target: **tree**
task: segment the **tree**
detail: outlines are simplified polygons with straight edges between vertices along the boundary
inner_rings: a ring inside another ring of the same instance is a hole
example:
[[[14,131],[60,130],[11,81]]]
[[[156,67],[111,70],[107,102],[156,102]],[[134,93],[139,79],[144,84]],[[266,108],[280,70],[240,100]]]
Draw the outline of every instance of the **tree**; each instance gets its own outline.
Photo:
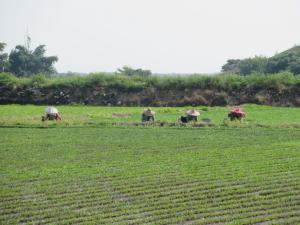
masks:
[[[247,58],[242,60],[238,59],[233,59],[227,60],[227,62],[226,64],[222,66],[222,72],[226,72],[244,75],[247,75],[255,73],[265,73],[265,69],[268,61],[268,58],[259,56],[255,56],[254,58]]]
[[[8,55],[7,53],[3,53],[4,49],[5,49],[6,43],[0,42],[0,72],[2,72],[6,71],[9,64],[8,63]]]
[[[283,71],[289,71],[293,73],[294,74],[300,74],[300,54],[298,54],[294,52],[290,52],[286,54],[279,54],[274,56],[270,58],[266,69],[268,73],[277,73]]]
[[[298,61],[295,61],[290,63],[288,69],[289,67],[289,72],[290,70],[293,74],[297,75],[300,75],[300,58],[298,58]]]
[[[247,75],[256,73],[260,74],[264,74],[266,71],[266,67],[268,60],[266,57],[255,56],[254,58],[249,58],[242,60],[241,61],[239,65],[241,75]]]
[[[226,64],[222,66],[222,72],[226,72],[230,73],[239,74],[240,72],[239,63],[240,65],[241,60],[239,59],[229,59]]]
[[[120,70],[120,67],[117,71],[117,73],[129,76],[136,76],[134,75],[143,76],[151,76],[151,74],[152,74],[150,70],[145,70],[138,68],[140,69],[134,69],[129,66],[123,66]]]
[[[300,46],[295,46],[285,51],[275,55],[269,58],[265,57],[257,56],[253,58],[239,59],[229,59],[226,64],[222,66],[222,72],[226,72],[239,74],[244,75],[249,75],[255,73],[265,74],[278,73],[283,71],[287,71],[292,73],[296,75],[296,74],[300,74]]]
[[[30,39],[31,38],[27,37],[27,41],[24,46],[18,45],[12,50],[9,56],[10,70],[13,73],[18,76],[23,76],[27,77],[35,74],[42,73],[48,75],[56,72],[56,71],[53,65],[57,60],[58,62],[58,57],[54,56],[47,57],[43,55],[46,53],[45,45],[40,45],[34,50],[30,50]]]

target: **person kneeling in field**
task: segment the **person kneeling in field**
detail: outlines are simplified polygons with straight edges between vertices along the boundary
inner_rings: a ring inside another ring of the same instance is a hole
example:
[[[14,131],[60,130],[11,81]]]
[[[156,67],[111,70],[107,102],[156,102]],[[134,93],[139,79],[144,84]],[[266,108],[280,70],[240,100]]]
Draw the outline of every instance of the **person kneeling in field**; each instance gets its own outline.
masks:
[[[42,121],[51,120],[61,120],[61,117],[57,109],[58,108],[56,108],[52,106],[48,107],[47,107],[45,111],[46,112],[46,116],[42,116]]]
[[[147,122],[156,120],[155,119],[155,112],[151,110],[150,106],[148,109],[144,110],[144,112],[142,114],[142,122]]]
[[[246,117],[246,113],[244,112],[239,108],[236,108],[232,109],[228,114],[228,116],[232,122],[234,120],[240,120],[241,122],[242,118],[245,118]]]
[[[186,116],[181,116],[180,120],[181,120],[182,123],[187,123],[193,121],[197,122],[198,117],[200,114],[199,112],[193,109],[192,110],[188,110],[186,113]]]

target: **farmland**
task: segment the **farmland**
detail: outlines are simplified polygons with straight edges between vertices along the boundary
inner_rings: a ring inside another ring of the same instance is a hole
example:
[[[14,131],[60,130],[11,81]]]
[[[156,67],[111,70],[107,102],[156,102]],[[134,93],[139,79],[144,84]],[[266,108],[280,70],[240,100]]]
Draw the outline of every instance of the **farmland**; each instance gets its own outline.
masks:
[[[142,108],[114,107],[59,106],[63,119],[61,123],[52,122],[42,123],[39,118],[44,112],[44,106],[32,106],[8,105],[0,107],[0,169],[1,173],[0,186],[0,224],[300,224],[300,128],[300,109],[249,105],[242,106],[247,112],[247,119],[242,123],[223,123],[229,108],[219,107],[197,107],[201,112],[201,118],[207,118],[212,121],[213,127],[145,126],[128,126],[139,121]],[[157,113],[157,119],[162,122],[171,123],[176,121],[186,108],[176,107],[172,108],[153,108]]]
[[[112,126],[113,124],[124,123],[138,123],[141,119],[141,113],[144,108],[138,107],[107,107],[85,106],[58,106],[64,120],[60,122],[54,122],[50,121],[46,122],[41,122],[41,116],[44,115],[46,106],[20,105],[2,105],[0,108],[0,126],[18,126],[53,127],[72,127],[77,126],[81,127],[92,126]],[[228,126],[251,127],[300,127],[300,108],[292,107],[275,107],[248,104],[241,106],[247,113],[247,119],[242,124],[238,123],[229,123]],[[223,126],[230,107],[210,107],[200,106],[195,108],[201,112],[200,120],[205,119],[209,119],[214,126]],[[157,113],[156,120],[165,123],[174,123],[178,122],[178,118],[183,115],[186,110],[192,107],[151,107]]]

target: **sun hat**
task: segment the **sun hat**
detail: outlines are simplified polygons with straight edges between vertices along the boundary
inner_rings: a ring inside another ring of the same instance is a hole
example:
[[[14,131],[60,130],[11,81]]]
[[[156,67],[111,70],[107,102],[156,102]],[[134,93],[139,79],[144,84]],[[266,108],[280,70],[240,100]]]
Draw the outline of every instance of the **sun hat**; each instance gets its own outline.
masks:
[[[235,108],[231,111],[240,112],[241,112],[241,109],[239,108]]]
[[[230,113],[231,114],[236,114],[237,115],[244,116],[247,114],[240,109],[242,108],[235,108],[231,110]]]
[[[198,116],[201,114],[199,112],[193,109],[191,110],[186,111],[186,114],[192,116]]]
[[[46,108],[45,112],[48,114],[57,114],[58,112],[57,108],[53,107],[54,106],[50,106]]]
[[[154,116],[155,114],[154,110],[153,112],[152,110],[149,106],[148,108],[144,110],[143,115],[148,116]]]

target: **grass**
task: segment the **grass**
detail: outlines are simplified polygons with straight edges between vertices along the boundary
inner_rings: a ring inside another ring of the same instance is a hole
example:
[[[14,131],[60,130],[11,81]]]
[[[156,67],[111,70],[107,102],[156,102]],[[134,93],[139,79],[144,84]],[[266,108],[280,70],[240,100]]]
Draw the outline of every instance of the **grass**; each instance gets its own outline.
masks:
[[[28,78],[18,78],[11,74],[5,73],[0,73],[0,87],[13,88],[54,88],[60,89],[65,88],[77,88],[77,91],[81,89],[83,91],[88,88],[97,86],[100,87],[115,88],[119,90],[133,91],[142,90],[150,87],[158,89],[183,90],[186,88],[193,88],[217,90],[230,91],[244,90],[248,88],[253,89],[283,89],[295,87],[299,87],[300,81],[300,77],[288,72],[282,72],[275,74],[254,74],[250,76],[242,76],[231,74],[219,74],[214,76],[201,74],[196,74],[189,76],[179,76],[175,77],[163,76],[151,76],[147,77],[139,76],[128,76],[112,74],[98,73],[90,74],[84,77],[77,76],[65,77],[58,77],[50,79],[41,74]]]
[[[60,106],[64,120],[60,123],[53,122],[44,124],[39,120],[44,111],[45,106],[32,106],[9,105],[0,107],[0,206],[0,224],[300,224],[300,129],[296,128],[300,122],[299,108],[279,108],[251,105],[242,106],[247,113],[247,120],[243,122],[244,128],[235,128],[240,123],[233,123],[226,126],[222,125],[228,109],[223,107],[198,107],[202,112],[201,118],[210,118],[215,125],[214,127],[197,128],[176,126],[162,128],[154,126],[146,127],[112,126],[113,123],[138,122],[142,108],[110,107]],[[171,123],[179,117],[186,108],[153,108],[157,113],[157,119]]]
[[[62,115],[64,121],[58,122],[41,122],[41,117],[44,113],[46,106],[39,106],[27,105],[23,106],[17,105],[2,105],[0,108],[0,126],[41,126],[45,127],[50,126],[60,127],[69,126],[110,126],[117,123],[136,123],[140,122],[141,113],[144,109],[140,107],[107,107],[85,106],[57,106]],[[225,125],[230,126],[255,127],[259,126],[270,127],[300,127],[300,108],[295,108],[260,106],[248,104],[240,107],[247,112],[247,118],[242,124],[238,123],[231,123],[226,121]],[[195,108],[201,112],[200,120],[209,118],[214,126],[223,126],[230,107],[202,107],[200,106]],[[179,117],[184,114],[185,111],[192,107],[153,107],[152,109],[157,113],[156,120],[167,123],[173,123],[177,122]]]
[[[1,169],[0,216],[0,223],[5,224],[131,224],[181,224],[194,222],[198,224],[213,224],[218,223],[247,224],[284,221],[294,225],[300,222],[300,193],[299,162],[300,130],[290,129],[217,129],[213,128],[201,129],[182,128],[178,129],[162,128],[62,128],[48,129],[26,128],[0,128]]]

